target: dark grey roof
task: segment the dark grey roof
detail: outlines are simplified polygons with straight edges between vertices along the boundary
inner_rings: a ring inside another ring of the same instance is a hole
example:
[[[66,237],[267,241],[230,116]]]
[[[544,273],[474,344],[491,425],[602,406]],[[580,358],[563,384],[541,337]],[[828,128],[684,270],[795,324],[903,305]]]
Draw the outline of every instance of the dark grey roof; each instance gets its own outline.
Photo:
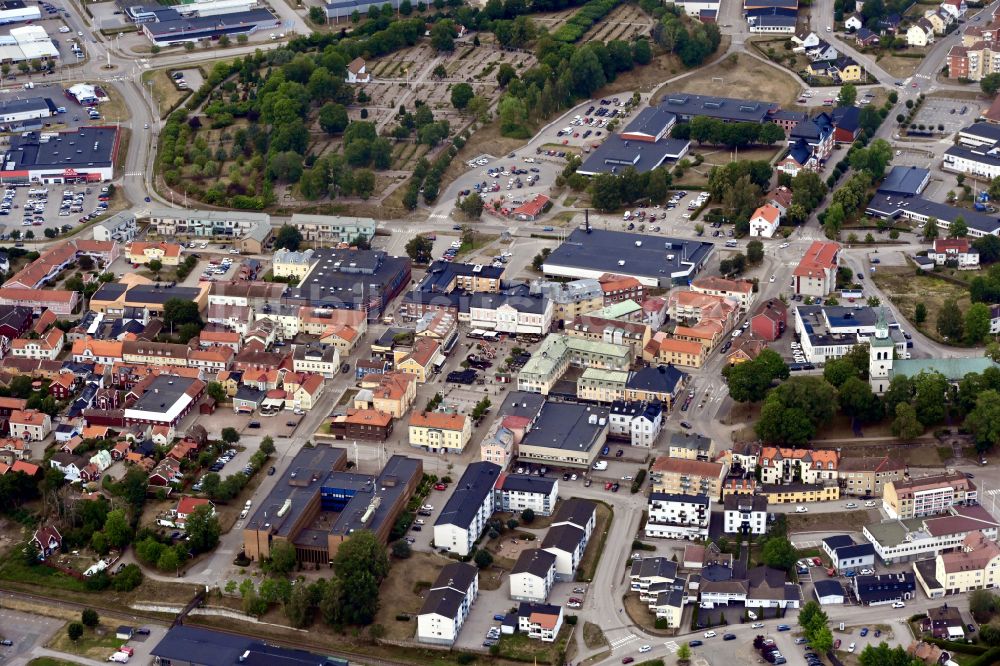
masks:
[[[357,308],[366,301],[382,295],[392,287],[400,289],[406,285],[401,283],[410,270],[410,259],[390,256],[382,250],[367,250],[322,248],[314,251],[312,266],[309,273],[298,286],[285,291],[283,302],[290,305],[307,305],[315,307],[340,308]]]
[[[179,286],[175,285],[155,283],[148,285],[136,285],[128,288],[126,298],[132,301],[138,301],[146,303],[164,304],[168,299],[177,298],[188,301],[195,300],[201,292],[198,288]]]
[[[633,561],[631,569],[631,575],[643,578],[658,577],[673,579],[677,577],[678,564],[664,557],[648,557]]]
[[[573,553],[584,539],[585,535],[583,530],[571,524],[561,524],[550,527],[540,546],[544,549],[551,548],[565,552]]]
[[[117,130],[113,127],[81,127],[74,131],[61,133],[42,142],[39,133],[31,132],[21,135],[16,135],[10,138],[10,147],[4,156],[2,170],[9,171],[40,169],[68,169],[85,170],[89,168],[111,166],[116,142]]]
[[[779,13],[782,10],[776,9],[769,13],[762,13],[755,16],[755,25],[761,27],[782,27],[795,26],[797,23],[797,17],[783,15]],[[759,10],[758,11],[768,12],[772,10]]]
[[[199,380],[192,378],[182,377],[171,375],[159,375],[152,382],[140,398],[130,409],[141,411],[166,413],[193,384]]]
[[[51,99],[40,97],[33,97],[21,99],[12,99],[0,101],[0,115],[24,113],[30,111],[47,112],[46,116],[55,112],[56,107]]]
[[[644,410],[644,403],[641,401],[629,401],[617,400],[612,403],[610,410],[610,415],[622,415],[632,417],[639,415]]]
[[[913,572],[904,572],[869,576],[856,576],[853,581],[856,594],[863,603],[881,602],[898,599],[906,592],[911,592],[915,590],[915,578]]]
[[[459,609],[465,600],[465,594],[454,589],[446,587],[428,591],[420,611],[420,615],[438,614],[444,617],[451,618],[455,617]]]
[[[846,131],[854,132],[859,128],[860,116],[860,109],[856,106],[849,106],[845,107],[838,107],[829,112],[836,127]]]
[[[152,655],[166,662],[185,663],[197,666],[237,666],[242,663],[254,666],[321,666],[334,664],[328,657],[296,649],[288,649],[263,643],[251,637],[225,633],[184,625],[178,625],[171,628],[151,651]]]
[[[556,525],[563,523],[568,523],[583,528],[590,520],[594,515],[596,511],[596,505],[593,501],[577,498],[569,498],[561,502],[552,520],[551,524]]]
[[[545,312],[548,301],[544,296],[533,294],[515,294],[478,292],[471,295],[469,302],[470,307],[494,310],[504,305],[508,305],[517,311],[524,313],[541,314]]]
[[[266,396],[266,391],[252,387],[245,384],[240,384],[237,388],[237,392],[235,396],[235,400],[255,403],[260,404]]]
[[[622,131],[626,133],[646,134],[652,136],[656,136],[662,132],[665,128],[676,121],[676,116],[661,107],[647,107],[640,112]]]
[[[994,214],[988,214],[968,209],[954,207],[946,204],[930,201],[919,196],[905,198],[897,196],[891,196],[883,194],[876,194],[866,208],[866,214],[878,217],[889,218],[895,218],[906,213],[914,214],[926,217],[935,217],[941,224],[949,224],[959,216],[963,218],[969,228],[984,234],[996,234],[1000,229],[1000,219]]]
[[[543,395],[536,393],[520,391],[511,391],[505,399],[499,410],[499,416],[518,416],[530,419],[534,419],[538,414],[546,403],[546,399]]]
[[[728,494],[724,498],[724,509],[728,511],[744,511],[763,512],[767,510],[768,501],[766,496],[762,495]]]
[[[416,287],[416,291],[441,292],[446,292],[449,285],[457,276],[474,276],[479,278],[500,280],[504,271],[504,267],[494,267],[490,265],[472,264],[456,262],[447,262],[437,259],[427,269],[424,277]]]
[[[336,0],[325,5],[328,16],[332,17],[349,15],[355,11],[362,15],[366,14],[371,6],[381,8],[384,4],[388,4],[397,9],[401,0],[387,0],[383,1],[379,0]]]
[[[1000,126],[991,123],[983,122],[978,122],[960,130],[960,134],[969,134],[985,140],[996,142],[1000,142]]]
[[[824,544],[830,549],[833,550],[854,545],[853,539],[847,535],[834,535],[823,539]]]
[[[928,169],[912,166],[894,166],[878,188],[879,193],[904,196],[915,196],[919,194],[928,181],[930,173]]]
[[[702,116],[729,121],[763,123],[770,111],[778,107],[777,103],[755,100],[747,100],[706,95],[699,95],[683,92],[670,92],[662,98],[660,106],[684,120],[694,117]]]
[[[731,567],[720,564],[710,564],[702,569],[700,575],[703,580],[715,582],[730,580],[734,577],[734,573]]]
[[[699,434],[694,433],[674,431],[670,434],[669,446],[707,452],[711,449],[712,440]]]
[[[875,555],[875,550],[872,544],[867,543],[854,545],[838,548],[834,551],[838,560],[853,558],[866,557]]]
[[[813,582],[813,584],[817,597],[834,596],[844,596],[844,590],[842,585],[839,581],[832,579],[820,579]]]
[[[527,617],[534,613],[539,613],[547,615],[559,615],[561,612],[561,607],[556,605],[526,602],[521,602],[518,607],[518,616],[523,617]]]
[[[275,18],[269,11],[262,9],[252,9],[245,11],[201,17],[193,16],[181,16],[175,9],[155,10],[157,21],[143,23],[143,29],[148,30],[154,40],[165,40],[169,38],[183,38],[203,34],[223,34],[233,32],[247,32],[260,23],[266,24],[276,22]]]
[[[968,160],[995,167],[1000,166],[1000,157],[994,152],[997,148],[990,146],[984,146],[980,148],[971,148],[960,145],[952,145],[945,151],[945,155]]]
[[[706,495],[698,494],[671,493],[655,492],[650,493],[650,501],[675,502],[682,503],[699,504],[707,507],[711,501]]]
[[[645,277],[665,281],[671,278],[688,276],[704,263],[714,248],[713,244],[705,242],[597,229],[586,230],[577,228],[543,263],[547,273],[554,267],[563,267]]]
[[[640,173],[651,171],[669,160],[676,161],[686,154],[690,145],[690,140],[665,137],[655,142],[627,140],[616,134],[609,137],[592,152],[578,169],[580,173],[587,175],[602,173],[617,173],[630,166]]]
[[[626,384],[626,389],[673,393],[682,379],[687,375],[671,365],[660,365],[658,366],[648,366],[630,374]]]
[[[440,572],[431,589],[452,588],[463,592],[469,589],[478,576],[478,571],[476,567],[467,563],[457,562],[453,562],[444,566]]]
[[[600,407],[582,404],[563,402],[547,402],[521,442],[521,447],[530,446],[579,451],[589,451],[603,439],[602,435],[607,429],[608,410]]]
[[[511,474],[505,477],[501,488],[505,491],[516,491],[549,495],[556,484],[556,480],[545,477],[534,476],[523,474]]]
[[[550,552],[537,548],[522,551],[510,573],[512,574],[528,573],[544,579],[550,570],[555,564],[556,559],[555,555]]]
[[[434,526],[443,525],[453,525],[463,528],[468,528],[474,515],[479,511],[485,499],[492,491],[502,468],[491,462],[480,461],[469,464],[436,521]]]
[[[351,476],[363,477],[365,481],[338,515],[329,530],[329,534],[337,534],[345,538],[355,530],[368,529],[377,533],[381,525],[387,520],[395,518],[398,506],[402,504],[400,497],[406,495],[411,487],[415,487],[422,470],[422,462],[418,459],[400,455],[392,455],[377,477],[359,474]],[[348,473],[338,472],[327,477],[325,486],[335,485],[335,479],[339,479]],[[369,514],[369,509],[377,497],[379,501],[375,509]]]

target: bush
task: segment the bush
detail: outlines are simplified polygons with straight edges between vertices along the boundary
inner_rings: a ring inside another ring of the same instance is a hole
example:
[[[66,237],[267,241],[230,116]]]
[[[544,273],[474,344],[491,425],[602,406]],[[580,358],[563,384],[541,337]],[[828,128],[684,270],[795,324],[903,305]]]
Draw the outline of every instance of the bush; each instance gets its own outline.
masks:
[[[402,621],[406,622],[410,620],[410,616],[407,614],[403,613],[395,615],[395,619],[398,621]]]
[[[569,625],[573,626],[577,624],[578,620],[578,616],[574,615],[567,615],[565,618],[566,623]]]

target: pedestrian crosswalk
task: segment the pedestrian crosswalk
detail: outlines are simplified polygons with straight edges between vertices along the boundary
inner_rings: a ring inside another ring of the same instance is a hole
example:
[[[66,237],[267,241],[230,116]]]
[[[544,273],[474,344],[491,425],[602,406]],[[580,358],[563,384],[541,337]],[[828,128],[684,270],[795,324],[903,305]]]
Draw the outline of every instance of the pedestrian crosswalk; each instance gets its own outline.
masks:
[[[130,171],[123,174],[127,177],[141,177],[145,174],[144,173],[143,171]]]
[[[612,641],[610,643],[612,650],[614,650],[627,644],[638,639],[637,635],[631,634],[623,637]]]
[[[667,649],[672,653],[676,653],[680,646],[676,641],[669,641],[664,644]]]

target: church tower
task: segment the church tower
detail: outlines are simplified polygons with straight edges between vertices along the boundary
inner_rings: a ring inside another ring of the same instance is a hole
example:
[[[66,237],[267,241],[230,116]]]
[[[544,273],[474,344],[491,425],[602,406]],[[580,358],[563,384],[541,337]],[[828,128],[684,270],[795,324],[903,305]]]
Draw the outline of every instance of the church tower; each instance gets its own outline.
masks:
[[[869,377],[873,392],[877,394],[883,394],[887,389],[891,379],[895,344],[890,336],[884,307],[880,307],[878,313],[874,336],[870,338]]]

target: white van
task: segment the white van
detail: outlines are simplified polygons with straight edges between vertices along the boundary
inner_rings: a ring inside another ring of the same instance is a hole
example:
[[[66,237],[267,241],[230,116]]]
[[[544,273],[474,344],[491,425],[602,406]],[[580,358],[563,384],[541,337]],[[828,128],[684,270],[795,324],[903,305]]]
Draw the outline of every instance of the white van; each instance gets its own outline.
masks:
[[[631,212],[629,211],[625,211],[623,218],[624,221],[629,221],[631,218]]]
[[[608,462],[604,460],[594,461],[593,466],[592,466],[594,470],[601,471],[606,470],[608,466]]]
[[[108,661],[120,663],[127,663],[129,660],[129,655],[121,651],[113,653],[110,657],[109,655]]]

